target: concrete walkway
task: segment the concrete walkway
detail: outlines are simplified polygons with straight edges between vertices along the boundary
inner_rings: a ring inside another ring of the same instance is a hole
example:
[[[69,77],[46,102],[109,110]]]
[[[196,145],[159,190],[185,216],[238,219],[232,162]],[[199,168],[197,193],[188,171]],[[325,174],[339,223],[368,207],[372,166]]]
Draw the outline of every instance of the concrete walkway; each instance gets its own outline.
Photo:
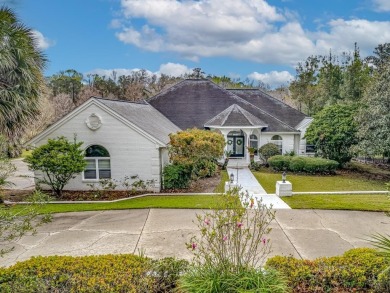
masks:
[[[146,256],[154,258],[175,257],[190,260],[193,256],[186,248],[185,243],[189,241],[192,235],[198,235],[199,231],[196,224],[196,214],[202,214],[203,210],[179,209],[134,209],[130,210],[81,212],[54,214],[53,221],[39,228],[36,236],[25,236],[15,244],[15,250],[0,259],[0,266],[8,266],[35,256],[66,255],[78,256],[89,255],[135,253],[144,252]],[[390,234],[390,218],[383,213],[374,212],[341,211],[319,210],[290,210],[282,209],[276,211],[276,219],[271,223],[272,231],[269,236],[273,251],[270,256],[279,255],[291,255],[297,258],[312,259],[320,257],[339,255],[352,248],[371,246],[367,239],[374,233]]]
[[[264,189],[259,183],[252,173],[247,167],[239,168],[233,168],[229,167],[227,171],[230,177],[230,173],[234,175],[234,179],[241,188],[242,191],[248,191],[249,195],[255,199],[255,209],[257,206],[257,202],[260,201],[264,204],[275,209],[290,209],[290,207],[282,200],[274,194],[268,194]]]
[[[27,190],[31,190],[35,188],[34,175],[33,171],[29,170],[27,165],[23,160],[22,158],[17,158],[19,159],[14,159],[10,162],[16,167],[16,172],[10,177],[7,180],[14,184],[10,186],[6,188],[10,189]]]

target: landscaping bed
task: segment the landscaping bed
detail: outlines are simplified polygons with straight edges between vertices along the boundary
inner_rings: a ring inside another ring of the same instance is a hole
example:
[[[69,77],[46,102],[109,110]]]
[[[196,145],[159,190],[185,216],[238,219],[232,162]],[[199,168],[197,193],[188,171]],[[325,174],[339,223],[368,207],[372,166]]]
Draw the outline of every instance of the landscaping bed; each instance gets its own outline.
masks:
[[[51,197],[52,201],[96,201],[107,200],[107,201],[126,198],[148,193],[152,193],[147,191],[132,191],[126,190],[122,191],[118,190],[90,190],[82,191],[64,190],[61,198],[57,197],[48,191],[44,192]],[[162,190],[161,193],[170,193],[174,194],[191,193],[214,193],[221,180],[221,172],[217,172],[213,177],[202,178],[192,182],[189,188],[185,189],[166,190]],[[3,190],[2,195],[3,199],[14,201],[14,202],[25,201],[27,197],[33,193],[33,190]]]

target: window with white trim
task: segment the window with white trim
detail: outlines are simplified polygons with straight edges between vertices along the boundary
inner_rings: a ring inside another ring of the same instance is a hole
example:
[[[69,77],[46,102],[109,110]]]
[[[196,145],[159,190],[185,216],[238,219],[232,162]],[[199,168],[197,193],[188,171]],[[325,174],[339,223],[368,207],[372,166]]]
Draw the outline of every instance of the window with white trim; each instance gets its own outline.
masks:
[[[110,179],[111,177],[110,156],[108,151],[103,147],[99,145],[92,145],[87,148],[85,152],[85,158],[87,165],[84,171],[83,178],[87,180]]]
[[[249,141],[249,145],[250,147],[255,149],[255,155],[257,155],[258,151],[258,139],[256,135],[252,134],[251,136],[250,134]]]
[[[271,143],[274,143],[279,149],[280,154],[282,154],[283,148],[283,144],[282,137],[279,135],[274,135],[271,139]]]

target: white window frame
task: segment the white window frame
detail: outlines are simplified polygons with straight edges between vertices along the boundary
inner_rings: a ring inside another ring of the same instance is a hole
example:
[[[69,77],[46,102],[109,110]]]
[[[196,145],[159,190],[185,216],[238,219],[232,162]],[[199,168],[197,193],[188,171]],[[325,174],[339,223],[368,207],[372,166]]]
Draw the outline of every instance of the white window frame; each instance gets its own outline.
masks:
[[[95,162],[96,178],[85,178],[85,172],[86,170],[83,171],[83,180],[86,181],[98,181],[102,179],[111,179],[111,162],[110,157],[86,157],[84,158],[87,162],[87,160],[94,160]],[[110,177],[108,178],[100,178],[99,161],[100,160],[108,160],[110,164]]]
[[[283,138],[279,135],[273,135],[271,139],[271,143],[275,144],[279,149],[281,155],[282,153],[283,155]],[[273,139],[276,136],[278,136],[280,139],[277,140]]]

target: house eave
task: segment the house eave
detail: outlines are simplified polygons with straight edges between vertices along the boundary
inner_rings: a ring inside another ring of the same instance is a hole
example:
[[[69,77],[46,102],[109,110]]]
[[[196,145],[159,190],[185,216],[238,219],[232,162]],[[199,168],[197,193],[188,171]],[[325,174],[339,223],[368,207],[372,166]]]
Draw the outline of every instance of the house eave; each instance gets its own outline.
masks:
[[[223,129],[239,128],[240,129],[257,129],[261,128],[261,129],[269,127],[267,126],[269,125],[247,126],[238,125],[234,126],[228,126],[210,125],[204,125],[204,127],[212,128]]]

